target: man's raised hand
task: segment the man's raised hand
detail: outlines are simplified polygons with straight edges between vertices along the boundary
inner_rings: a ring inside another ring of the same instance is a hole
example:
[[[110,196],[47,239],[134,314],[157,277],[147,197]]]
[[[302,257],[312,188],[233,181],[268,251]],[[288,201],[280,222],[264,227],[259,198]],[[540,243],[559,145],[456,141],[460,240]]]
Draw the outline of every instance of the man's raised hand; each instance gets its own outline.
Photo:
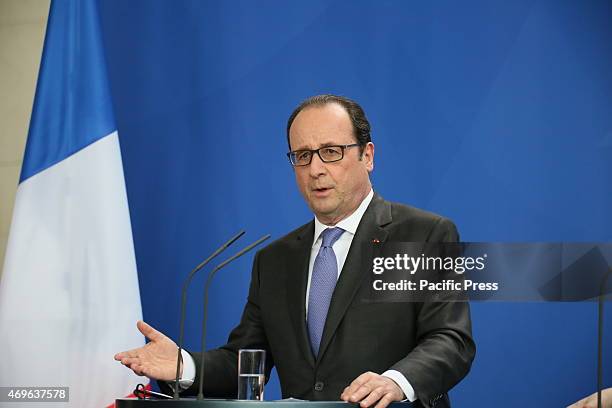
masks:
[[[588,397],[576,402],[567,408],[597,408],[597,392]],[[602,391],[602,408],[612,408],[612,388],[608,388],[603,390]]]
[[[156,380],[171,381],[175,379],[178,347],[172,340],[143,321],[137,321],[137,328],[150,342],[142,347],[118,353],[113,358],[132,370],[135,374],[148,377]]]

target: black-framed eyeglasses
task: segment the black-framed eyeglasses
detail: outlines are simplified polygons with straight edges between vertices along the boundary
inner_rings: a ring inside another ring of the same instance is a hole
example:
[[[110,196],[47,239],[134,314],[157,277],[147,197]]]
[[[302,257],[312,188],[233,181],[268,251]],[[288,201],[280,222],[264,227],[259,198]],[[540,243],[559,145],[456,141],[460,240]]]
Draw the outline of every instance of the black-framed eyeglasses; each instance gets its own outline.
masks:
[[[315,153],[318,155],[322,162],[328,163],[343,160],[345,149],[352,147],[361,146],[356,143],[354,144],[340,145],[324,146],[318,149],[310,150],[298,150],[287,153],[288,158],[293,166],[305,166],[310,164]]]

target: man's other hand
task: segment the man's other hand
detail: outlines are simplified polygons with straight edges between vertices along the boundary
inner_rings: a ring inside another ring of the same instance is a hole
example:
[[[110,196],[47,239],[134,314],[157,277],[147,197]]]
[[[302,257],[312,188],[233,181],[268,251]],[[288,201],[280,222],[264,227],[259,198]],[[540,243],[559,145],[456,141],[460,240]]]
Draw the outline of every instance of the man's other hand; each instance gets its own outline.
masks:
[[[390,378],[371,372],[366,372],[357,378],[347,387],[344,390],[340,397],[343,401],[355,403],[359,402],[362,408],[373,406],[376,408],[386,408],[391,402],[398,401],[402,401],[405,397],[403,392],[399,386]]]
[[[132,370],[135,374],[148,377],[156,380],[171,381],[175,379],[178,347],[172,340],[143,321],[137,321],[137,328],[150,342],[142,347],[118,353],[113,358]],[[182,365],[181,367],[181,376],[182,374]]]
[[[597,393],[595,393],[577,402],[567,408],[597,408]],[[612,408],[612,388],[608,388],[603,390],[602,391],[602,408]]]

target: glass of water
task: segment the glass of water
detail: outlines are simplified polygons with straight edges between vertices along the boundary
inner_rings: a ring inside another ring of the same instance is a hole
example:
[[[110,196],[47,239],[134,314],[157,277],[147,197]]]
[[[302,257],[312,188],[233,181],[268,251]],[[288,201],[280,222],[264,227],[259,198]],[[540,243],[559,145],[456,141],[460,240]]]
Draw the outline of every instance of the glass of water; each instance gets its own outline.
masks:
[[[264,394],[265,372],[265,361],[266,351],[257,349],[240,349],[238,357],[238,400],[257,400],[262,401]]]

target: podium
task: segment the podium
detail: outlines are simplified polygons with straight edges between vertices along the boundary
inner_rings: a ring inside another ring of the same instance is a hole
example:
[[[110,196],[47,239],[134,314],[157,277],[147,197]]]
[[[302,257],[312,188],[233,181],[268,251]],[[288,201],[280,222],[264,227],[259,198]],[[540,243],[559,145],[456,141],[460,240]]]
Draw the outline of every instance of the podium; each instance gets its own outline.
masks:
[[[358,407],[358,404],[352,404],[340,401],[312,401],[290,400],[266,401],[253,401],[210,399],[199,400],[193,399],[167,400],[144,400],[123,398],[116,400],[115,404],[116,408],[351,408]],[[389,408],[412,408],[414,404],[407,402],[395,402],[389,405]]]

